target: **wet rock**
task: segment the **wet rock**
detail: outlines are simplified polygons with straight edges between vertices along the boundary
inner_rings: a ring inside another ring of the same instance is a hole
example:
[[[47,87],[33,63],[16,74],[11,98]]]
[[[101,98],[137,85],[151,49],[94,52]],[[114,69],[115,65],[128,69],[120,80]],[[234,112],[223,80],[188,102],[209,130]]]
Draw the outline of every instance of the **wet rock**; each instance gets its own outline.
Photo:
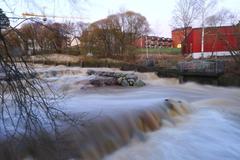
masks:
[[[128,81],[125,79],[123,79],[121,83],[121,86],[126,87],[130,86],[129,85]]]
[[[126,77],[124,76],[127,74],[120,73],[115,73],[114,76],[118,78]]]
[[[119,77],[117,80],[118,84],[121,84],[123,79],[123,77]]]
[[[97,71],[91,70],[87,70],[87,74],[90,75],[94,75],[96,72]]]
[[[91,84],[95,86],[115,85],[119,85],[124,87],[131,86],[141,87],[145,85],[144,81],[138,80],[138,76],[132,73],[128,74],[127,73],[115,72],[110,72],[100,71],[88,70],[87,73],[89,75],[94,75],[97,77],[90,81],[90,85]]]
[[[128,82],[130,86],[134,86],[135,82],[135,80],[133,79],[128,79]]]
[[[137,80],[134,85],[134,86],[138,87],[142,87],[146,85],[142,80]]]
[[[94,86],[98,87],[107,86],[118,85],[117,79],[112,77],[100,77],[99,76],[95,77],[96,78],[90,80],[89,83]]]
[[[133,79],[135,81],[139,78],[134,74],[127,74],[126,77],[128,79]]]

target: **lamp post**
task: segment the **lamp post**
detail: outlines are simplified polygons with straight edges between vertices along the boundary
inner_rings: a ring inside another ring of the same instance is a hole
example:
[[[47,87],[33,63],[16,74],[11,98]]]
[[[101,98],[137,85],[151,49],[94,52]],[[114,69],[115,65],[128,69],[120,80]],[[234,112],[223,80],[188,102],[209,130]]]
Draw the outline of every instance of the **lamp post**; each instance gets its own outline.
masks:
[[[149,58],[148,51],[148,39],[146,35],[146,52],[147,60]]]

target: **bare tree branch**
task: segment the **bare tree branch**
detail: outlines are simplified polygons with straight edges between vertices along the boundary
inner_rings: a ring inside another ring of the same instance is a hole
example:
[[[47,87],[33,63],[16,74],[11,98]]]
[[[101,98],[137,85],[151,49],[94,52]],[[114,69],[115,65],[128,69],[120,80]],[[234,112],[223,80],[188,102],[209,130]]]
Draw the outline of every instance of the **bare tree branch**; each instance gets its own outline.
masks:
[[[22,137],[35,136],[42,133],[58,133],[59,126],[61,121],[66,121],[77,126],[77,122],[67,114],[58,108],[56,101],[59,96],[54,92],[51,89],[45,81],[37,77],[35,70],[30,65],[25,62],[24,56],[14,56],[9,52],[8,43],[6,39],[2,33],[2,29],[0,28],[1,32],[0,33],[0,87],[1,85],[0,92],[0,135],[8,137]]]

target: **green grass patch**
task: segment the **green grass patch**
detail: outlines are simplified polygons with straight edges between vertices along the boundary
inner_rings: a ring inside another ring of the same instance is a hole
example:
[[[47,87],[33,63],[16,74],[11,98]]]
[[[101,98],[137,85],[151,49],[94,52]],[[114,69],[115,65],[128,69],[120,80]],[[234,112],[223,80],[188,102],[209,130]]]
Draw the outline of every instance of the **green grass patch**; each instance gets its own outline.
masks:
[[[147,48],[149,49],[143,48],[139,48],[141,49],[137,49],[138,53],[146,53],[148,49],[148,53],[155,54],[161,53],[172,54],[179,54],[181,53],[181,49],[179,48]]]

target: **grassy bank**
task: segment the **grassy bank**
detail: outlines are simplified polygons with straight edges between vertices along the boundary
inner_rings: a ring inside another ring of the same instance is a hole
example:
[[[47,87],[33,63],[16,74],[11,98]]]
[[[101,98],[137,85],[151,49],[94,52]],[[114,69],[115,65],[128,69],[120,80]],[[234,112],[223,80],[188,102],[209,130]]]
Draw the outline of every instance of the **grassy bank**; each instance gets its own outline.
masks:
[[[163,54],[171,54],[175,55],[177,54],[181,54],[181,49],[177,48],[151,48],[145,49],[147,48],[140,48],[142,49],[137,49],[137,52],[142,54],[143,53],[147,53],[147,52],[151,54],[160,54],[158,53]]]
[[[108,58],[102,58],[88,57],[72,55],[56,54],[50,54],[48,55],[42,55],[32,56],[27,59],[28,62],[37,64],[54,65],[62,65],[71,66],[90,67],[104,67],[119,68],[125,64],[127,64],[128,63],[120,60],[116,60]]]

